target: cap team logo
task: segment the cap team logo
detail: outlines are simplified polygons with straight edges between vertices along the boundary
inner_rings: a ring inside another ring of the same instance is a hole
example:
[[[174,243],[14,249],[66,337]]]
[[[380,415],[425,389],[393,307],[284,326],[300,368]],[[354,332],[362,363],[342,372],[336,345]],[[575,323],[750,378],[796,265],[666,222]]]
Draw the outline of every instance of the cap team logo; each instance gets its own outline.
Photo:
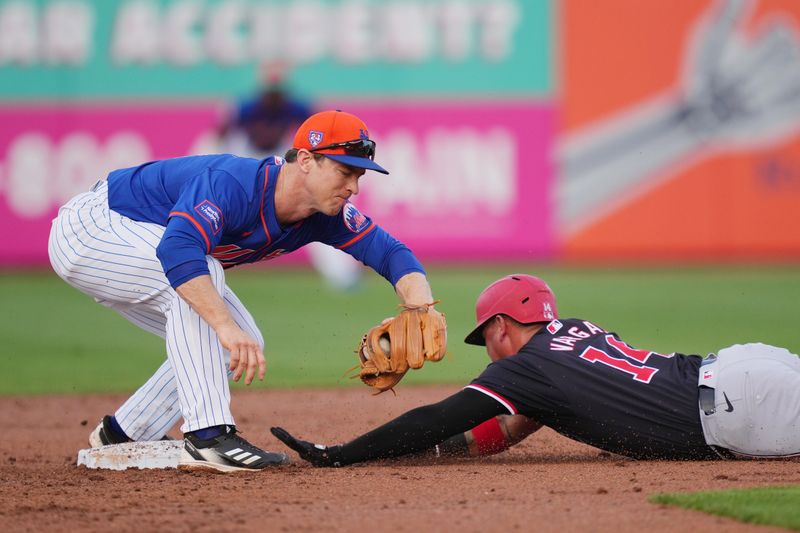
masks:
[[[368,219],[362,214],[358,210],[353,204],[346,202],[342,210],[343,218],[345,224],[349,230],[355,233],[358,233],[368,225]]]
[[[312,148],[316,148],[322,141],[324,136],[323,132],[315,130],[310,130],[308,134],[308,140]]]
[[[195,211],[205,220],[206,220],[211,227],[214,234],[219,233],[224,222],[221,210],[214,204],[207,200],[204,200],[195,207]]]
[[[365,140],[369,139],[369,135],[368,130],[363,129],[359,129],[360,139]]]
[[[543,317],[547,319],[551,319],[551,320],[555,318],[550,303],[544,301],[543,306]]]

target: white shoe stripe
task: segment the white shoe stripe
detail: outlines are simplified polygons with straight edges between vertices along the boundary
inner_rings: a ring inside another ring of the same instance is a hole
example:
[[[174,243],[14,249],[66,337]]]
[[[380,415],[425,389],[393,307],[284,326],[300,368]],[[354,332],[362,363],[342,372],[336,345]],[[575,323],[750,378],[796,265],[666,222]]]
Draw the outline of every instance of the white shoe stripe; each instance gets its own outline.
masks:
[[[242,462],[247,465],[248,465],[260,459],[260,456],[255,456],[255,455]]]
[[[228,456],[232,456],[234,455],[242,452],[243,450],[239,448],[237,448],[224,453]]]
[[[245,458],[252,455],[250,452],[244,452],[232,458],[235,459],[233,460],[240,461]]]

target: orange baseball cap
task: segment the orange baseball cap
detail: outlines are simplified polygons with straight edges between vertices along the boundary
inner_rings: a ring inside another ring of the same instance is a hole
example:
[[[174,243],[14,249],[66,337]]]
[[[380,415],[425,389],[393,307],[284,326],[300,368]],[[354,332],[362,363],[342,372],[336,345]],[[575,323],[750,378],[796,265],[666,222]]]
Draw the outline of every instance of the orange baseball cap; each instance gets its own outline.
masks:
[[[330,110],[317,113],[308,118],[298,129],[294,138],[293,149],[305,149],[314,153],[318,153],[343,164],[354,167],[372,170],[385,174],[390,173],[374,161],[375,149],[375,142],[369,138],[369,134],[366,124],[355,115],[338,110]]]

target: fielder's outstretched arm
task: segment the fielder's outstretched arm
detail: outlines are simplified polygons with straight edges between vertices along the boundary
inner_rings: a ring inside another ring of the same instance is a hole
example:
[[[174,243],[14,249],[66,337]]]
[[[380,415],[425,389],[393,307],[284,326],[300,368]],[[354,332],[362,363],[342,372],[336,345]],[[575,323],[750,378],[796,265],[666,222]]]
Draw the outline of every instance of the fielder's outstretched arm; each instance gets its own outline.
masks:
[[[504,407],[492,398],[473,389],[464,389],[440,402],[411,410],[391,421],[343,445],[324,446],[295,438],[284,429],[275,427],[270,430],[280,440],[300,454],[301,458],[317,466],[341,466],[370,460],[397,457],[430,449],[441,443],[450,436],[463,433],[496,416],[507,412]]]
[[[397,294],[402,303],[418,305],[421,304],[429,304],[433,302],[433,298],[431,288],[425,274],[418,272],[411,272],[401,277],[396,283],[395,288]]]

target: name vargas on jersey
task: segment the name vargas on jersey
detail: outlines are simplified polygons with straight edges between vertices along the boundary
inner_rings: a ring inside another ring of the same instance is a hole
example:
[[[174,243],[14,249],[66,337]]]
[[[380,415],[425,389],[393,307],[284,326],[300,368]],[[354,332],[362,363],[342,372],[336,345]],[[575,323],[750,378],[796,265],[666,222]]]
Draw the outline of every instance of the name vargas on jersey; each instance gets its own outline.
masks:
[[[563,323],[558,320],[554,320],[546,326],[547,331],[553,335],[549,345],[550,349],[554,351],[573,351],[578,341],[586,339],[593,335],[606,333],[606,330],[599,327],[588,321],[582,321],[583,328],[578,326],[573,326],[568,329],[559,336],[554,335],[564,328]]]

